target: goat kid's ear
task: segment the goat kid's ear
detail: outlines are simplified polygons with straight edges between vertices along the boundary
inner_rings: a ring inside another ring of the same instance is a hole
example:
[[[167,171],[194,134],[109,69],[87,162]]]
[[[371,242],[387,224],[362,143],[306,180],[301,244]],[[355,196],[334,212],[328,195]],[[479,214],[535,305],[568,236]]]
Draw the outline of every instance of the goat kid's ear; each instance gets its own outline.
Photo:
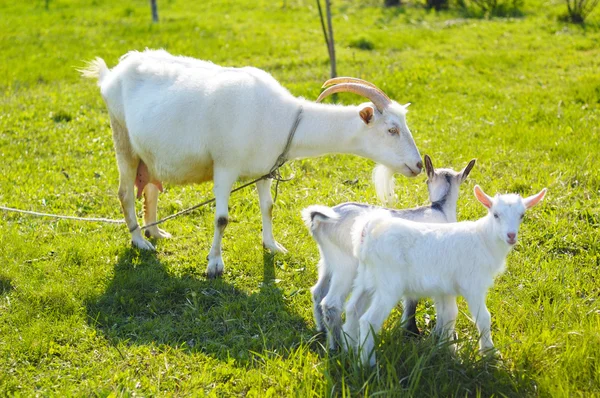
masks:
[[[460,175],[461,183],[464,182],[476,163],[476,159],[472,159],[465,168],[461,171]]]
[[[486,208],[490,209],[491,208],[493,204],[492,202],[492,198],[485,193],[479,186],[480,185],[475,185],[474,189],[474,193],[478,201],[483,204]]]
[[[425,162],[425,166],[428,178],[433,178],[435,171],[435,170],[430,157],[426,154],[424,157]]]
[[[359,114],[361,118],[366,125],[368,125],[373,121],[374,109],[370,106],[366,106],[360,110]]]
[[[536,205],[544,198],[547,191],[546,187],[543,190],[536,194],[523,199],[526,209],[530,209]]]

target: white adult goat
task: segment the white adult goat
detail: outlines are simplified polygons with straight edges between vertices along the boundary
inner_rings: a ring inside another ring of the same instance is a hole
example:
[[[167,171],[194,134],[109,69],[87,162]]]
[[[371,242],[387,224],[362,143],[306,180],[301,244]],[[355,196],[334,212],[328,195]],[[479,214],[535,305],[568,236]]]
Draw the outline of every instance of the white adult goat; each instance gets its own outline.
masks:
[[[349,342],[357,349],[361,348],[363,363],[375,364],[373,331],[377,333],[390,312],[401,297],[434,297],[438,316],[436,330],[442,337],[449,339],[453,334],[457,313],[456,296],[463,296],[466,300],[480,335],[480,350],[483,354],[494,347],[491,336],[491,318],[485,302],[487,291],[493,284],[494,277],[504,270],[506,257],[517,241],[517,234],[525,211],[540,202],[546,194],[545,188],[537,194],[524,199],[515,194],[497,195],[493,198],[485,194],[478,185],[474,187],[475,196],[489,211],[486,216],[476,221],[445,224],[432,224],[418,223],[391,217],[388,212],[371,213],[357,220],[352,231],[355,254],[359,259],[359,267],[351,297],[346,306],[346,322],[343,328]]]
[[[143,191],[145,198],[144,222],[148,224],[156,221],[157,200],[162,181],[178,184],[195,183],[213,180],[216,206],[214,239],[208,257],[207,276],[212,277],[222,274],[224,267],[221,252],[221,240],[228,221],[228,200],[234,182],[241,177],[257,177],[268,173],[284,149],[291,128],[301,108],[303,115],[288,153],[288,159],[334,153],[351,153],[372,159],[407,176],[417,176],[422,167],[420,155],[405,121],[406,108],[391,100],[380,90],[369,83],[353,78],[332,79],[325,85],[333,85],[321,94],[318,101],[335,92],[353,92],[369,98],[372,102],[356,106],[340,106],[320,104],[294,97],[269,74],[257,68],[227,68],[187,57],[173,56],[162,50],[140,52],[130,52],[123,56],[117,66],[110,71],[102,59],[96,58],[81,72],[84,76],[98,79],[103,98],[108,107],[120,177],[119,196],[133,244],[142,249],[155,249],[142,236],[135,213],[134,185],[138,186],[138,198]],[[286,251],[274,238],[272,228],[272,200],[269,179],[257,182],[263,227],[263,243],[266,248],[276,251]],[[154,226],[147,229],[147,237],[166,238],[169,234]]]
[[[317,330],[327,332],[329,348],[333,350],[341,340],[342,314],[344,304],[351,290],[358,266],[358,259],[354,256],[351,235],[352,226],[358,217],[374,212],[384,211],[391,217],[396,217],[419,222],[438,223],[456,222],[456,207],[461,183],[465,181],[477,161],[472,159],[460,173],[450,169],[435,169],[429,155],[424,155],[425,165],[428,178],[427,183],[431,204],[424,206],[404,210],[384,209],[380,207],[351,202],[340,204],[332,208],[318,205],[309,206],[302,211],[303,218],[318,246],[321,257],[318,264],[319,276],[317,283],[312,288],[314,316]],[[419,333],[414,317],[418,300],[405,298],[402,323],[409,331],[415,334]]]

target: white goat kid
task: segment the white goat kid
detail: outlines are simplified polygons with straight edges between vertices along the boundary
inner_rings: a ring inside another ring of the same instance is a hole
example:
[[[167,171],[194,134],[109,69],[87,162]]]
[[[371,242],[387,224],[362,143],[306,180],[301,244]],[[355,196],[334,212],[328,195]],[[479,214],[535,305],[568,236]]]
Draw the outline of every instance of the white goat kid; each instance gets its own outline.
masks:
[[[480,335],[480,352],[485,353],[494,347],[491,336],[491,318],[485,302],[487,291],[493,284],[494,277],[504,270],[506,257],[517,241],[518,230],[526,209],[533,207],[543,199],[546,193],[545,188],[537,194],[523,199],[517,194],[497,195],[493,198],[485,194],[478,185],[474,189],[476,198],[488,209],[488,215],[476,221],[445,224],[432,224],[418,223],[391,217],[388,212],[371,213],[357,220],[352,233],[355,254],[359,259],[359,266],[352,295],[346,306],[346,322],[343,329],[348,339],[361,354],[364,363],[375,364],[373,332],[378,333],[385,319],[401,297],[434,297],[438,316],[436,330],[444,339],[452,338],[457,314],[456,297],[460,295],[465,298]]]
[[[134,185],[138,187],[138,197],[144,192],[145,206],[144,222],[148,224],[155,222],[158,192],[162,190],[162,181],[178,184],[197,183],[213,180],[216,201],[215,232],[208,258],[207,275],[213,277],[222,274],[224,267],[221,251],[221,240],[228,221],[228,201],[233,184],[239,177],[258,177],[268,173],[284,149],[291,128],[302,108],[303,115],[288,153],[288,159],[322,155],[328,153],[350,153],[369,158],[407,176],[417,176],[422,167],[420,155],[405,121],[406,108],[391,100],[380,90],[369,83],[357,79],[345,78],[333,79],[325,84],[331,86],[320,95],[319,101],[332,93],[344,91],[357,93],[373,101],[359,106],[340,106],[315,103],[293,96],[268,73],[256,68],[228,68],[187,57],[173,56],[164,51],[130,52],[123,56],[117,66],[110,71],[102,59],[97,58],[81,71],[84,76],[97,79],[109,113],[120,177],[119,196],[134,247],[154,250],[154,246],[143,238],[135,213]],[[286,251],[273,237],[270,180],[261,180],[257,184],[263,227],[263,243],[266,248],[276,251]],[[171,236],[155,226],[147,229],[147,237],[162,238]]]
[[[312,288],[315,323],[318,331],[326,331],[328,336],[328,345],[333,351],[341,341],[342,313],[344,304],[350,292],[358,265],[358,259],[354,256],[351,235],[352,226],[358,217],[373,212],[384,211],[390,216],[421,222],[439,223],[456,222],[456,209],[460,184],[465,181],[477,161],[472,159],[460,173],[450,169],[435,169],[429,156],[425,154],[424,159],[428,178],[427,183],[431,205],[402,210],[386,209],[375,206],[351,202],[340,204],[332,208],[318,205],[309,206],[302,211],[303,218],[318,245],[321,258],[318,264],[319,272],[318,282]],[[411,333],[419,334],[414,317],[418,300],[404,299],[403,324]]]

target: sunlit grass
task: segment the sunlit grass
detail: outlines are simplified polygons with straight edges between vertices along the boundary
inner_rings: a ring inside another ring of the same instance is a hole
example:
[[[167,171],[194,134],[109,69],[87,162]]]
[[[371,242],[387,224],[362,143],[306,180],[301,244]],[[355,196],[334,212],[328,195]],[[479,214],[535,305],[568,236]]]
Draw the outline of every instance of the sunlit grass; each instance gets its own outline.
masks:
[[[366,396],[491,396],[570,396],[600,394],[599,228],[600,224],[600,34],[597,13],[582,27],[558,22],[564,3],[526,4],[522,19],[463,19],[459,12],[429,13],[414,3],[399,9],[382,9],[379,2],[340,2],[333,7],[339,74],[370,79],[401,103],[412,102],[407,118],[421,152],[430,154],[436,165],[460,168],[471,158],[479,159],[459,198],[459,219],[474,219],[485,214],[470,192],[476,182],[488,192],[517,192],[528,195],[548,186],[547,199],[526,216],[520,243],[508,259],[508,267],[488,296],[494,339],[503,357],[491,362],[476,355],[476,332],[461,301],[458,328],[460,347],[455,356],[438,346],[429,335],[436,316],[431,302],[422,302],[416,315],[425,337],[406,340],[398,326],[400,311],[394,311],[381,333],[377,369],[363,369],[348,355],[324,352],[321,336],[315,336],[309,288],[316,282],[317,249],[300,220],[300,209],[315,203],[332,205],[349,200],[375,203],[370,161],[344,155],[294,161],[283,170],[296,178],[280,186],[275,211],[275,237],[291,251],[287,255],[263,253],[257,196],[254,187],[233,195],[224,243],[225,276],[213,282],[203,276],[212,234],[213,208],[205,208],[164,225],[175,238],[157,243],[157,253],[142,253],[130,247],[128,233],[123,226],[76,223],[2,214],[0,225],[0,395],[113,395]],[[106,109],[94,84],[79,77],[74,68],[99,55],[112,66],[126,51],[151,47],[236,66],[253,65],[267,70],[295,95],[315,99],[330,70],[314,3],[302,1],[264,2],[211,2],[159,1],[160,24],[152,25],[147,1],[124,2],[55,0],[46,11],[43,2],[0,2],[0,205],[80,216],[122,217],[116,193],[118,178]],[[182,187],[168,186],[159,203],[160,215],[168,215],[210,196],[211,184]],[[426,202],[424,175],[410,180],[398,176],[399,206],[409,207]],[[339,96],[346,104],[363,101],[351,96]]]

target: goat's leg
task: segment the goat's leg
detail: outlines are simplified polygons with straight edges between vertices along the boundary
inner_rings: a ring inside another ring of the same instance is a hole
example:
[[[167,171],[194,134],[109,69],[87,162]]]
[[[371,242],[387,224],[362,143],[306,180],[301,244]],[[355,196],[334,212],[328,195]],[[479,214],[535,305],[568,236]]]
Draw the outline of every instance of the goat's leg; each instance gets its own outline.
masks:
[[[420,332],[417,326],[415,317],[418,300],[407,297],[403,298],[403,312],[402,316],[401,323],[405,330],[415,335],[419,335]]]
[[[480,349],[480,353],[485,354],[493,353],[494,346],[491,335],[491,316],[485,302],[486,297],[485,293],[481,294],[473,294],[465,297],[467,301],[469,309],[477,327],[480,337],[479,345]]]
[[[347,351],[350,346],[357,350],[359,345],[358,334],[359,336],[359,321],[362,316],[370,305],[370,296],[364,287],[358,284],[353,290],[345,308],[346,314],[346,321],[343,326],[344,339],[343,342],[344,349]]]
[[[134,186],[137,173],[137,169],[140,159],[133,154],[129,140],[127,129],[111,116],[111,125],[113,132],[113,138],[119,172],[119,181],[118,196],[120,201],[126,224],[131,234],[132,244],[139,249],[150,250],[154,250],[153,245],[142,237],[135,210],[135,199]]]
[[[384,296],[383,294],[374,291],[370,306],[359,321],[359,342],[363,342],[359,351],[364,365],[368,364],[373,367],[376,363],[375,348],[375,334],[378,334],[382,327],[385,320],[397,303],[397,299],[391,295]]]
[[[154,184],[148,183],[144,189],[144,224],[147,225],[157,221],[157,206],[159,190]],[[145,232],[146,237],[159,238],[170,238],[172,235],[155,225],[146,229]]]
[[[321,306],[326,326],[327,327],[328,345],[331,350],[335,350],[342,339],[342,312],[344,304],[348,295],[351,290],[354,277],[354,273],[350,272],[334,272],[331,278],[330,288],[327,294],[321,302]]]
[[[455,325],[458,314],[458,309],[455,296],[440,296],[434,298],[435,302],[437,320],[436,321],[436,326],[434,331],[440,338],[442,342],[447,343],[453,340]]]
[[[287,253],[287,249],[277,242],[275,240],[273,234],[272,217],[273,201],[270,188],[272,180],[270,179],[263,179],[256,182],[259,198],[262,221],[262,232],[263,246],[269,250],[277,252]]]
[[[216,206],[215,216],[214,235],[212,245],[208,257],[208,264],[206,272],[209,279],[222,275],[224,268],[224,264],[222,258],[222,251],[221,247],[223,234],[228,222],[228,202],[232,187],[238,176],[237,174],[227,170],[219,170],[215,169],[214,174],[214,186],[213,191],[215,198]]]
[[[325,259],[322,258],[319,262],[318,266],[319,272],[319,277],[317,282],[311,289],[312,296],[313,300],[313,312],[317,331],[321,332],[325,331],[325,324],[323,318],[323,314],[321,304],[322,299],[324,298],[328,291],[330,286],[330,276],[325,270],[326,266],[325,263]]]

